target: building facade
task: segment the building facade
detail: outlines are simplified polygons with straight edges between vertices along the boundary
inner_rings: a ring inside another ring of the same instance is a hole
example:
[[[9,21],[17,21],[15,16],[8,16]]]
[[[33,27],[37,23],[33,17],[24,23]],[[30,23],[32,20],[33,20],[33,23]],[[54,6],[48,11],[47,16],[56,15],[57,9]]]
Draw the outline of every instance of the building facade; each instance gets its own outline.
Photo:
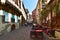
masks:
[[[57,36],[57,39],[60,38],[60,15],[59,17],[60,13],[60,0],[42,0],[42,11],[44,12],[40,13],[44,15],[41,15],[40,14],[40,18],[41,20],[41,17],[45,20],[42,21],[40,20],[41,22],[45,21],[44,22],[48,24],[46,25],[48,29],[49,28],[55,32],[53,32],[51,33],[55,35],[56,38]],[[45,17],[43,18],[42,16],[43,16]],[[37,8],[39,9],[41,8]],[[37,18],[39,18],[38,16]],[[39,19],[37,20],[39,21]],[[41,5],[40,4],[40,6],[41,6]],[[39,11],[40,10],[38,10],[38,11]],[[54,37],[54,39],[55,39],[55,38]]]
[[[58,0],[50,0],[48,4],[46,5],[45,9],[44,9],[46,14],[48,14],[46,18],[47,23],[49,28],[54,29],[55,29],[55,36],[58,38],[60,38],[60,15],[59,17],[60,13],[60,1]]]
[[[41,20],[40,17],[41,19],[41,14],[40,14],[42,10],[42,0],[38,0],[37,6],[36,7],[36,11],[37,23],[40,23],[41,25]]]
[[[43,24],[42,23],[42,14],[41,13],[44,8],[45,10],[46,5],[48,4],[50,0],[38,0],[38,2],[36,8],[35,7],[36,13],[37,23]],[[43,21],[45,21],[44,19]]]
[[[27,15],[28,19],[27,17],[27,23],[32,23],[33,19],[31,14],[28,13]]]
[[[50,2],[47,4],[46,8],[47,7],[45,11],[45,13],[47,11],[48,14],[46,18],[47,22],[51,28],[54,28],[54,26],[56,27],[56,19],[55,18],[56,18],[56,10],[55,10],[55,3],[57,2],[53,0],[54,1],[50,0]],[[53,25],[55,25],[53,26]]]
[[[37,22],[36,11],[36,10],[35,8],[32,12],[33,23]]]
[[[23,3],[22,0],[0,0],[0,24],[1,26],[0,26],[0,34],[2,34],[2,31],[4,34],[5,32],[10,32],[11,30],[18,29],[20,27],[20,25],[22,22],[26,21],[26,19],[27,17],[26,16],[27,14],[26,14],[25,8],[24,8],[24,4]],[[4,32],[4,31],[6,31]]]

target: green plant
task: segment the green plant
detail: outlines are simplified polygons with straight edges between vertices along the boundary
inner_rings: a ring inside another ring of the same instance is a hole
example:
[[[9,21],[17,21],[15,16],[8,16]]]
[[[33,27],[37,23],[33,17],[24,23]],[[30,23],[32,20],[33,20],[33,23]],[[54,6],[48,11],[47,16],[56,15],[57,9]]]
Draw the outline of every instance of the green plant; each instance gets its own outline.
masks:
[[[42,20],[46,18],[48,14],[49,13],[44,12],[46,11],[44,10],[41,11],[41,15],[42,17],[41,18]]]
[[[58,0],[56,3],[55,7],[56,11],[56,15],[60,18],[60,0]]]

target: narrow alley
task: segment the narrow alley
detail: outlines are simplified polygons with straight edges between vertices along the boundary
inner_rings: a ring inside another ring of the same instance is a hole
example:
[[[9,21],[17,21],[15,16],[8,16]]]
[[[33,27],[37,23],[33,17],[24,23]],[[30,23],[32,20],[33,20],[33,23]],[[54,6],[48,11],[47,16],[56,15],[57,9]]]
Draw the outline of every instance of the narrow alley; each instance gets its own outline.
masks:
[[[60,40],[60,0],[0,0],[0,40]]]
[[[26,26],[19,28],[21,29],[15,30],[2,36],[0,36],[0,40],[30,40],[30,34],[29,36],[31,28],[30,26],[28,27],[24,27]]]

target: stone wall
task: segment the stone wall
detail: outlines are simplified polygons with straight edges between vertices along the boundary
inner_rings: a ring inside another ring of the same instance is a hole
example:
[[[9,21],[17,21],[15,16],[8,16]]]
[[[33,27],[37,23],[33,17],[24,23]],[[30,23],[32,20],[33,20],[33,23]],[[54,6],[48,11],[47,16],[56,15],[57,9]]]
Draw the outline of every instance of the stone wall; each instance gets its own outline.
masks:
[[[2,23],[2,16],[0,14],[0,35],[2,35],[3,34],[11,31],[12,24],[15,24],[16,28],[15,26],[15,29],[19,29],[19,23]]]

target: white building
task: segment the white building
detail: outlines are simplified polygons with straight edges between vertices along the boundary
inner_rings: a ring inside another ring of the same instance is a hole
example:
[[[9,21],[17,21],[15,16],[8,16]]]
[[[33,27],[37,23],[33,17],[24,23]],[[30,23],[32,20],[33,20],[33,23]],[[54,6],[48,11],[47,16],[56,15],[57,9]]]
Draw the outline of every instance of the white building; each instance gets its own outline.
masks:
[[[26,17],[26,13],[24,9],[24,4],[23,6],[22,0],[0,0],[0,34],[4,33],[9,32],[14,29],[16,29],[18,29],[20,24],[21,22],[22,24],[23,19],[22,21],[23,17],[25,21],[27,18]],[[13,23],[15,26],[15,28],[14,28]],[[21,16],[22,14],[22,18]]]

